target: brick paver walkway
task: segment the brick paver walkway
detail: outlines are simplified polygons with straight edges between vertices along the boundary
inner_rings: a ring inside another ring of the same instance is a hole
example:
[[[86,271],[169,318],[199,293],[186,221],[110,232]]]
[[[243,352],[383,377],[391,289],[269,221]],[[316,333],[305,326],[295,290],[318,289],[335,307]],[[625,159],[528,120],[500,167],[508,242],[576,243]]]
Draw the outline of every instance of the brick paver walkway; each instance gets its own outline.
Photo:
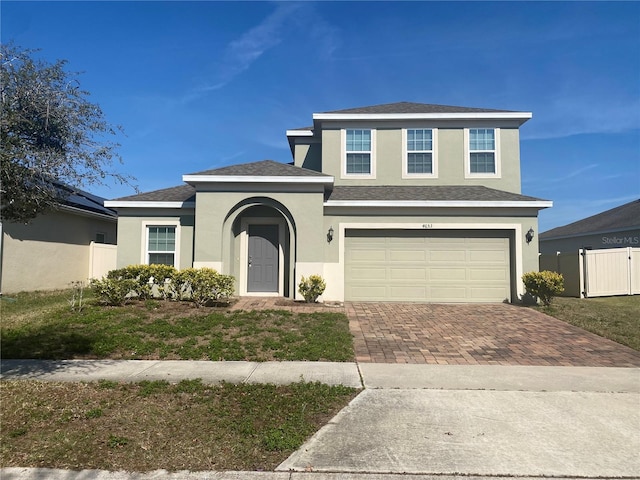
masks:
[[[531,309],[505,304],[484,304],[462,305],[438,304],[366,303],[348,302],[345,306],[354,340],[356,355],[358,362],[452,364],[546,365],[640,367],[640,352],[603,338]]]

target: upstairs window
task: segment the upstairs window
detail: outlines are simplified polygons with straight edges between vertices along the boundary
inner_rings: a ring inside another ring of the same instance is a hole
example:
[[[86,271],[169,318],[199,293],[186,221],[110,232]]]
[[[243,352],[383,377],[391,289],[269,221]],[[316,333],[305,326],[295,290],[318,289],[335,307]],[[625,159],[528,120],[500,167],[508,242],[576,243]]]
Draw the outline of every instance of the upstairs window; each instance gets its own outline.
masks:
[[[176,246],[176,226],[149,226],[147,229],[148,234],[147,249],[147,264],[162,264],[175,266]]]
[[[469,169],[470,173],[489,174],[496,174],[496,147],[495,130],[483,128],[481,129],[469,129]]]
[[[425,174],[430,175],[434,173],[434,133],[432,129],[406,129],[406,173],[410,175],[421,174]]]
[[[346,129],[346,142],[345,173],[348,175],[364,175],[368,176],[372,175],[372,151],[373,137],[371,129]]]

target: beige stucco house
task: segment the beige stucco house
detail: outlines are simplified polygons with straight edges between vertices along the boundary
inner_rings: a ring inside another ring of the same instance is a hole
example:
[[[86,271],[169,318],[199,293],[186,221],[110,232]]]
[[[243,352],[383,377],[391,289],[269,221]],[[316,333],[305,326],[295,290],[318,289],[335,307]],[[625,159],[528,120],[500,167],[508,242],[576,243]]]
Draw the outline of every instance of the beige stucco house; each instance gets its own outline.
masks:
[[[2,294],[10,294],[24,291],[49,290],[69,288],[71,282],[86,282],[96,270],[93,255],[101,245],[117,244],[117,217],[115,212],[103,206],[104,199],[84,191],[74,190],[56,210],[40,215],[28,223],[4,222],[0,224],[0,283]],[[103,266],[102,271],[109,270],[108,260]]]
[[[323,301],[372,300],[455,302],[488,302],[517,301],[524,292],[520,277],[524,272],[538,269],[538,244],[527,232],[536,232],[538,210],[552,206],[551,202],[521,195],[519,143],[519,127],[530,118],[532,113],[399,102],[398,103],[313,114],[313,126],[286,131],[293,158],[292,165],[268,160],[182,175],[183,185],[105,202],[118,211],[118,266],[139,263],[169,263],[179,268],[207,266],[236,277],[238,295],[278,295],[297,299],[297,285],[303,275],[320,274],[327,280]]]

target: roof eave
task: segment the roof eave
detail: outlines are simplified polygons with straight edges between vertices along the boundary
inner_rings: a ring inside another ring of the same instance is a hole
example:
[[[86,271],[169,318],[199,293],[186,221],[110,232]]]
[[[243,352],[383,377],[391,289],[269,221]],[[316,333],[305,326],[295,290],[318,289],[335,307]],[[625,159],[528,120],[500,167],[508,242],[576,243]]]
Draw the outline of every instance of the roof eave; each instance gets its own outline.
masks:
[[[463,113],[459,112],[443,113],[438,113],[334,113],[317,113],[313,114],[313,119],[322,121],[335,120],[335,121],[346,120],[427,120],[431,119],[440,120],[517,120],[523,123],[532,118],[532,112],[467,112]]]
[[[365,207],[372,208],[395,207],[448,208],[532,208],[541,209],[553,207],[553,202],[549,201],[478,201],[474,200],[454,201],[421,201],[415,200],[409,201],[387,200],[329,200],[323,203],[325,207]]]
[[[59,210],[68,212],[83,216],[97,218],[114,222],[117,222],[117,215],[111,215],[81,208],[68,205],[59,205]],[[107,202],[105,201],[105,207],[109,207],[106,204]]]
[[[235,175],[183,175],[182,180],[187,183],[193,185],[199,183],[253,183],[306,184],[333,184],[335,178],[331,176],[314,177],[300,176],[257,176]]]
[[[195,202],[167,201],[150,201],[118,200],[106,201],[104,206],[111,208],[154,208],[177,209],[184,209],[195,208]]]

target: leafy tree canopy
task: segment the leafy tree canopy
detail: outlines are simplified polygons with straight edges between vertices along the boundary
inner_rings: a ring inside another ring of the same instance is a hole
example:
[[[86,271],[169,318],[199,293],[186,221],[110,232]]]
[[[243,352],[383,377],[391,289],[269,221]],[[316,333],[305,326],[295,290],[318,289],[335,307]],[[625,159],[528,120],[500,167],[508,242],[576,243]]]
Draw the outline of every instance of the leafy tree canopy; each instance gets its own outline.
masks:
[[[112,140],[121,129],[107,123],[99,106],[88,101],[89,92],[81,90],[77,74],[65,71],[66,61],[62,60],[51,63],[34,59],[32,50],[25,50],[10,44],[1,44],[0,49],[0,94],[1,98],[0,117],[0,214],[2,221],[28,222],[39,214],[54,209],[68,197],[70,189],[60,187],[85,188],[92,185],[105,185],[107,180],[130,184],[133,178],[111,170],[114,163],[123,163],[117,151],[119,145]]]

